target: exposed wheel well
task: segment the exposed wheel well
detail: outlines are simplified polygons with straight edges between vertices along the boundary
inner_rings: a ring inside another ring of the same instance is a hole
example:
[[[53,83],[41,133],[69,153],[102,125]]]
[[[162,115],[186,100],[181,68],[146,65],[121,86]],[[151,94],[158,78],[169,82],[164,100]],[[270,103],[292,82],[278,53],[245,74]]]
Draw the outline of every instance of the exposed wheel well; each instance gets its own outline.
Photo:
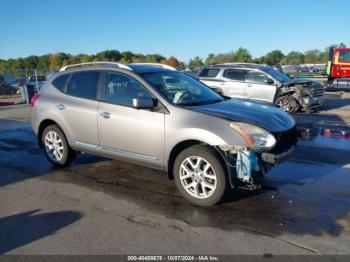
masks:
[[[184,150],[189,147],[196,145],[204,145],[217,151],[219,160],[223,165],[224,168],[227,172],[227,166],[225,163],[225,161],[222,156],[218,151],[218,149],[208,144],[198,140],[186,140],[177,144],[172,150],[169,157],[168,162],[168,166],[167,171],[169,180],[173,180],[174,179],[173,170],[175,160],[178,155]]]
[[[44,131],[46,127],[51,126],[49,125],[54,125],[54,124],[58,125],[55,121],[48,119],[45,120],[40,123],[40,125],[38,131],[38,135],[37,137],[39,146],[42,147],[42,140],[41,138]]]

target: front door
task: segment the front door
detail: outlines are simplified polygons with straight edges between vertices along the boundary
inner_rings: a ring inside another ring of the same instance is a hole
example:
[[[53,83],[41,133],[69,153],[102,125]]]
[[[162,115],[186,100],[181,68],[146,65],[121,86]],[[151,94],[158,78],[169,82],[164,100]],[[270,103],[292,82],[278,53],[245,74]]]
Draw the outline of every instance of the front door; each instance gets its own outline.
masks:
[[[130,76],[114,72],[105,72],[104,94],[102,100],[99,104],[98,113],[98,119],[100,148],[101,152],[120,158],[132,159],[152,165],[160,167],[163,163],[164,141],[164,113],[158,110],[140,110],[133,108],[132,103],[133,98],[140,97],[151,96],[151,94],[137,81]]]
[[[273,103],[273,102],[277,88],[275,83],[271,82],[270,84],[268,80],[273,80],[263,72],[256,70],[247,70],[246,77],[245,98],[265,101]]]

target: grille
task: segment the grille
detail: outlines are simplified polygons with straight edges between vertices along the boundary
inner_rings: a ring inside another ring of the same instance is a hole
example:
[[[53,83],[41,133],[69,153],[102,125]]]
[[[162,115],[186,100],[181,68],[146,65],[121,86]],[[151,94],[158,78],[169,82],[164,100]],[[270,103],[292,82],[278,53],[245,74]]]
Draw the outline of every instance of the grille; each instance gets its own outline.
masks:
[[[276,154],[280,154],[287,151],[293,147],[296,144],[297,140],[297,130],[295,125],[294,127],[286,131],[282,132],[276,132],[272,134],[274,135],[276,140],[276,144],[275,147],[269,152]]]

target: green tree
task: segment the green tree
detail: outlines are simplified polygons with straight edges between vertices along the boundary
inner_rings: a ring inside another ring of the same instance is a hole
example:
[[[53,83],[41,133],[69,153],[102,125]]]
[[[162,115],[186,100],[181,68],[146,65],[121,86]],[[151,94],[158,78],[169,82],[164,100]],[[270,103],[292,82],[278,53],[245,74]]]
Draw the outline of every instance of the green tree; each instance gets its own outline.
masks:
[[[322,54],[321,56],[321,51],[317,49],[312,49],[314,50],[309,50],[305,52],[305,57],[304,62],[308,64],[316,64],[321,62],[322,60],[321,61]]]
[[[215,62],[215,54],[212,53],[208,55],[205,61],[206,66],[207,65],[214,64]]]
[[[202,67],[203,65],[204,67],[204,64],[201,58],[197,56],[195,57],[189,61],[188,66],[190,69],[195,71]]]
[[[304,62],[304,54],[302,52],[292,51],[286,56],[286,64],[290,64],[295,65],[303,64]]]
[[[115,62],[119,61],[122,57],[123,56],[119,51],[115,50],[107,50],[100,52],[95,55],[94,60],[97,61],[111,61]],[[123,55],[128,56],[129,59],[130,57],[130,62],[133,54],[130,52],[124,52],[125,54]]]
[[[132,58],[132,62],[135,63],[143,63],[147,60],[146,59],[145,55],[141,54],[134,54]]]
[[[50,60],[50,54],[46,54],[46,55],[41,56],[38,58],[37,69],[42,70],[47,69],[49,68]]]
[[[245,62],[249,63],[253,61],[252,55],[250,53],[247,49],[240,47],[238,50],[232,53],[232,62]]]
[[[150,55],[146,55],[146,62],[149,63],[161,63],[165,61],[166,60],[165,57],[162,56],[158,54],[148,54]]]
[[[126,63],[131,63],[132,61],[133,55],[135,55],[131,52],[129,51],[125,51],[127,52],[122,52],[121,55],[121,60],[125,61],[123,62]]]
[[[282,63],[285,56],[284,55],[281,50],[274,50],[264,55],[266,56],[261,57],[261,62],[273,66],[271,65],[276,65]]]
[[[81,63],[91,62],[92,61],[92,57],[86,54],[79,54],[78,56]]]

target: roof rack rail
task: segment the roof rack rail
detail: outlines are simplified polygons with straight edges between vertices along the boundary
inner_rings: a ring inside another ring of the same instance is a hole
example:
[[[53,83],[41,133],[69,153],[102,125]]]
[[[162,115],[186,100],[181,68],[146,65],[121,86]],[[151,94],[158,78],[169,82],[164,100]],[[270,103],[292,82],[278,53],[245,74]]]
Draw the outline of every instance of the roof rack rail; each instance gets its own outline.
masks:
[[[148,65],[153,66],[160,67],[171,70],[176,71],[177,71],[177,69],[171,66],[159,63],[131,63],[128,65]]]
[[[114,62],[104,62],[100,61],[102,62],[89,62],[76,64],[68,65],[63,67],[58,71],[67,71],[68,68],[77,67],[87,66],[92,65],[90,66],[97,65],[113,65],[120,68],[129,70],[133,70],[131,68],[126,65]]]
[[[226,62],[228,63],[224,63],[214,64],[217,65],[255,65],[255,63],[240,62]]]

